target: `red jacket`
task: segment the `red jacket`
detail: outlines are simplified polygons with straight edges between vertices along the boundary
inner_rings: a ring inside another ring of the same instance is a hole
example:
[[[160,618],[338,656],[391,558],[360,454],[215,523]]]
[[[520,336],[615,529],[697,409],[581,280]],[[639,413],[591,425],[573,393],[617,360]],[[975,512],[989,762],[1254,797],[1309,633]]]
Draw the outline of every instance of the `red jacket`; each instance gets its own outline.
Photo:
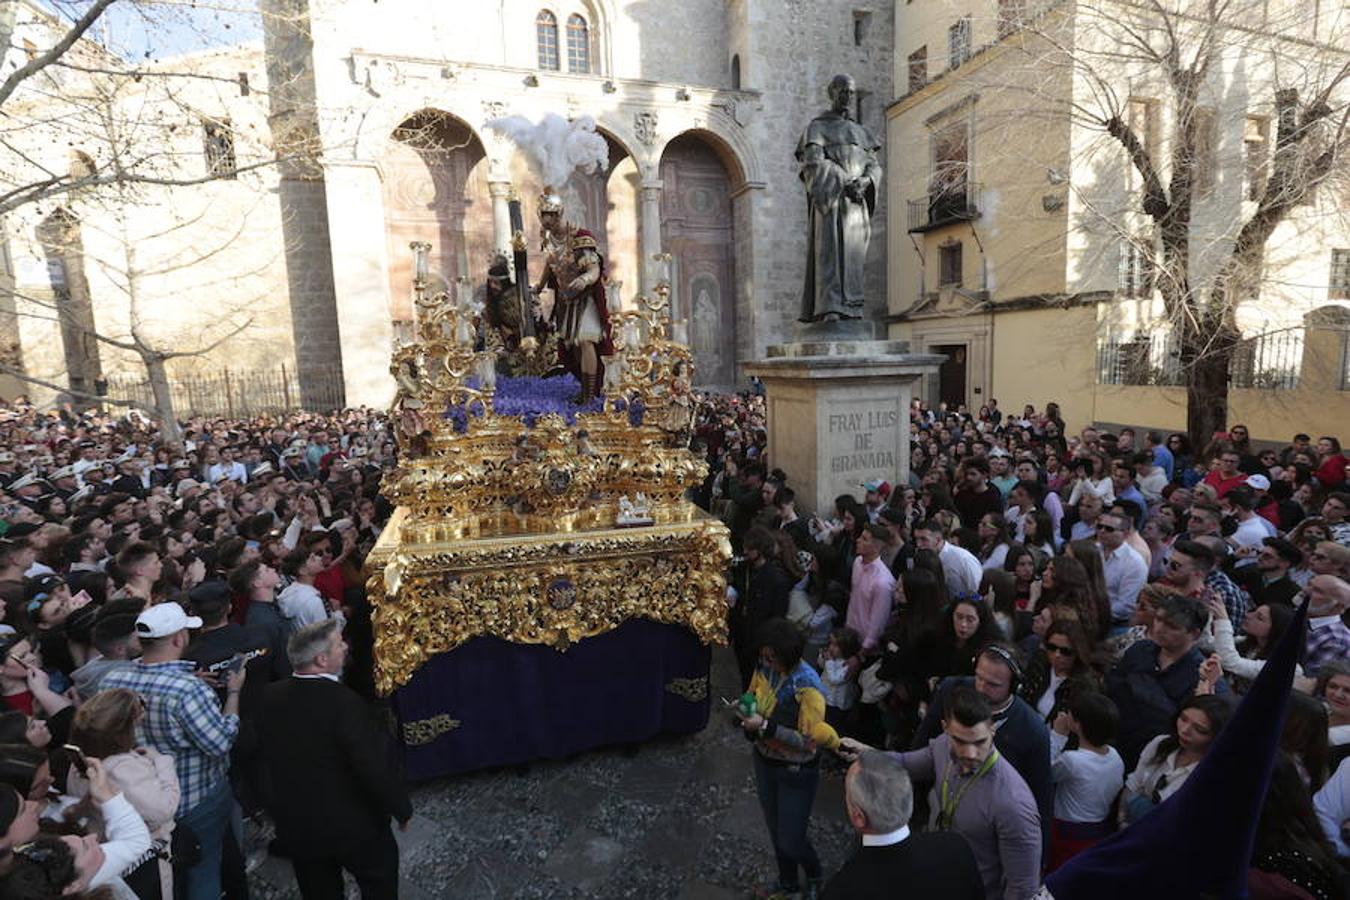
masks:
[[[1218,497],[1222,497],[1245,482],[1249,476],[1245,473],[1240,472],[1229,478],[1224,478],[1217,469],[1208,473],[1203,479],[1203,483],[1215,487]]]

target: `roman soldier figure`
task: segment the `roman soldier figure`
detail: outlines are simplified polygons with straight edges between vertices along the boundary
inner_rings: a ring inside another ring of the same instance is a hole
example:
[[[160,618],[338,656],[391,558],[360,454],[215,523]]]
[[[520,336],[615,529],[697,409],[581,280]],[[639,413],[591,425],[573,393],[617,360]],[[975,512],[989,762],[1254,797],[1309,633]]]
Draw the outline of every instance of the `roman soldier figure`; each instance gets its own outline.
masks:
[[[555,292],[551,320],[560,340],[560,360],[565,368],[582,384],[577,403],[584,404],[602,392],[603,366],[600,357],[614,353],[605,289],[604,262],[593,234],[585,229],[578,229],[562,217],[561,200],[554,195],[546,195],[539,211],[544,233],[542,249],[545,255],[545,269],[535,292],[550,288]]]

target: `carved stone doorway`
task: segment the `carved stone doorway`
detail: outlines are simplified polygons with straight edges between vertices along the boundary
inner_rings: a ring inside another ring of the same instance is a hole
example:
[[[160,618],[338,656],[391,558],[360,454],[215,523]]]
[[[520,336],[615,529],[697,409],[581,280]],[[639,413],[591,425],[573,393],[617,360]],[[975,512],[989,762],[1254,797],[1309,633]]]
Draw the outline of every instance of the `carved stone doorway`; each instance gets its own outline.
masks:
[[[733,252],[735,244],[731,190],[732,178],[718,153],[706,140],[688,133],[672,140],[663,153],[660,169],[662,185],[662,246],[672,255],[671,276],[676,314],[689,322],[689,336],[695,357],[697,384],[729,386],[735,383],[735,273]]]

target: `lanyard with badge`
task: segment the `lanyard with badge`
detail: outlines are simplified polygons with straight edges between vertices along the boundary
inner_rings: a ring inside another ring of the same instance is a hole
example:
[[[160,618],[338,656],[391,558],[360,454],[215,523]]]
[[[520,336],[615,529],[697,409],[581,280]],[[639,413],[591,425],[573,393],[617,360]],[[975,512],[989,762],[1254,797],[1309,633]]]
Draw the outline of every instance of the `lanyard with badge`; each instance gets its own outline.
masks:
[[[936,828],[943,831],[951,829],[955,814],[966,792],[982,777],[993,768],[999,758],[999,750],[993,749],[991,754],[973,774],[967,782],[951,797],[949,782],[952,765],[950,761],[944,775],[940,790],[940,810]]]

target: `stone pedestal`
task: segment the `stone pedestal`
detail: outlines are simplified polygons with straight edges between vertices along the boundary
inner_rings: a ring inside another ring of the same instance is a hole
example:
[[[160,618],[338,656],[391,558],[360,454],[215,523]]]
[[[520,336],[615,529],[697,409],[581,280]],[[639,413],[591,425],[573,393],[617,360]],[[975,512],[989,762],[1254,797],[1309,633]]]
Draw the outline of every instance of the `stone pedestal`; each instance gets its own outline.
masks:
[[[799,511],[829,514],[836,496],[846,493],[861,496],[863,482],[882,479],[894,485],[906,483],[909,467],[909,409],[915,382],[923,375],[936,373],[945,356],[910,354],[907,341],[835,340],[793,342],[768,348],[768,357],[745,366],[749,374],[757,375],[765,385],[768,438],[768,465],[785,471],[796,494]]]

